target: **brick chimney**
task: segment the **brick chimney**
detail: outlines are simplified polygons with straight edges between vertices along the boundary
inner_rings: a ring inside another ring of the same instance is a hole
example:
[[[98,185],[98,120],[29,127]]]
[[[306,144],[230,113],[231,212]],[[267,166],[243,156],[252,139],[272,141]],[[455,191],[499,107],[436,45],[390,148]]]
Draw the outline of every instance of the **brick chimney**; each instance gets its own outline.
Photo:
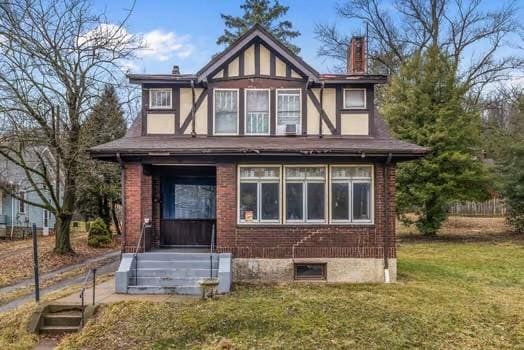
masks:
[[[366,51],[366,42],[365,37],[361,36],[353,36],[348,47],[347,58],[347,74],[363,74],[367,72]]]
[[[178,75],[180,74],[180,70],[178,65],[174,65],[172,69],[172,75]]]

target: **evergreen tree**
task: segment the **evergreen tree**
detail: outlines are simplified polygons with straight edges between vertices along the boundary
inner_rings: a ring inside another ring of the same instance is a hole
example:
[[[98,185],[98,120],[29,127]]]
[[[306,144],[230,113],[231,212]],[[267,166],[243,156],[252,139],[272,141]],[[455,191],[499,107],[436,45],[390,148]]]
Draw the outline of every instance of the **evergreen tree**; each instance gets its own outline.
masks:
[[[255,24],[261,25],[270,32],[296,54],[300,52],[299,48],[289,41],[299,36],[300,32],[293,30],[293,25],[289,20],[279,21],[280,18],[286,15],[290,7],[281,5],[278,0],[275,0],[272,4],[270,0],[247,0],[239,7],[244,11],[243,16],[239,17],[228,15],[220,14],[225,23],[224,34],[217,39],[217,44],[231,44]]]
[[[102,218],[108,227],[113,220],[118,231],[119,230],[114,205],[120,201],[120,170],[118,165],[93,160],[86,155],[81,163],[77,208],[84,217],[91,219],[98,217]],[[111,141],[124,136],[126,131],[126,124],[114,86],[108,85],[86,120],[81,137],[86,148]]]
[[[422,53],[417,54],[402,67],[399,74],[391,82],[385,91],[384,114],[393,132],[402,139],[430,148],[431,152],[425,158],[399,165],[397,176],[397,211],[404,222],[414,224],[421,233],[428,235],[436,234],[447,217],[448,205],[455,200],[481,200],[487,197],[489,179],[480,160],[476,155],[480,141],[480,117],[479,113],[466,107],[465,100],[468,87],[458,81],[455,67],[438,48],[434,47]],[[407,215],[409,213],[416,213],[416,219]]]

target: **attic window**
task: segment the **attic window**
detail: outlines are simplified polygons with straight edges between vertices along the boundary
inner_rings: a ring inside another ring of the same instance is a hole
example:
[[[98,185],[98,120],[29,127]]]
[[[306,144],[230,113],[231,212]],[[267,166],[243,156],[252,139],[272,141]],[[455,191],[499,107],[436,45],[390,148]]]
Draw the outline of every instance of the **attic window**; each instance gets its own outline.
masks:
[[[295,263],[294,266],[294,274],[295,280],[326,280],[326,263]]]
[[[366,109],[366,89],[344,89],[344,109]]]
[[[171,94],[171,89],[151,89],[149,96],[150,96],[149,107],[152,109],[172,109]]]

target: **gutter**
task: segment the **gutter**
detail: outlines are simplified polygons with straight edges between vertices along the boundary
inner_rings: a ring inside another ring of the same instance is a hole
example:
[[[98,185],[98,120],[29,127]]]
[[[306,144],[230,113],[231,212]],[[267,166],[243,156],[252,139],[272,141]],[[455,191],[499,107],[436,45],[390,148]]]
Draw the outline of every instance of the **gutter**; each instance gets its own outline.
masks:
[[[384,237],[383,235],[384,247],[384,283],[390,283],[389,263],[388,259],[389,245],[389,234],[388,198],[388,188],[389,166],[391,163],[392,157],[392,153],[389,153],[385,163],[384,164],[384,171],[383,175],[384,181],[383,180],[384,194]]]

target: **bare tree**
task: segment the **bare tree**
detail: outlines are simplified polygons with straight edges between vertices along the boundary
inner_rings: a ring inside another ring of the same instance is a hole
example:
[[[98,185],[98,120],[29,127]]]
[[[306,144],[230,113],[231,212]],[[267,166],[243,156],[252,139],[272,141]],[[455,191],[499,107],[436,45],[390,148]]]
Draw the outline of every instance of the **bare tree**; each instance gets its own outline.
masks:
[[[395,0],[392,7],[380,0],[347,0],[336,5],[336,12],[341,18],[361,22],[363,27],[368,25],[370,68],[376,71],[386,69],[394,72],[408,58],[416,52],[434,45],[449,55],[460,73],[462,80],[478,93],[488,84],[505,79],[514,70],[524,67],[524,57],[509,55],[499,55],[503,48],[517,48],[522,39],[518,34],[520,29],[517,7],[515,1],[501,3],[497,10],[486,10],[484,5],[487,1],[477,0]],[[317,37],[322,44],[318,52],[320,56],[330,57],[342,63],[338,68],[345,66],[346,55],[349,39],[349,35],[340,32],[335,24],[317,24],[316,29]]]
[[[85,151],[80,136],[85,119],[97,97],[107,84],[121,85],[125,79],[121,68],[140,45],[137,38],[127,32],[124,26],[129,15],[117,24],[109,22],[103,14],[94,13],[88,0],[20,0],[0,3],[0,121],[3,133],[0,142],[0,154],[24,170],[26,178],[42,202],[28,203],[47,209],[53,213],[57,219],[55,253],[72,253],[69,236],[69,228],[73,213],[79,168],[79,155]],[[41,146],[45,146],[52,156],[51,160],[41,156]],[[5,185],[4,190],[17,197],[9,187]],[[37,164],[29,163],[27,159],[36,160]]]

